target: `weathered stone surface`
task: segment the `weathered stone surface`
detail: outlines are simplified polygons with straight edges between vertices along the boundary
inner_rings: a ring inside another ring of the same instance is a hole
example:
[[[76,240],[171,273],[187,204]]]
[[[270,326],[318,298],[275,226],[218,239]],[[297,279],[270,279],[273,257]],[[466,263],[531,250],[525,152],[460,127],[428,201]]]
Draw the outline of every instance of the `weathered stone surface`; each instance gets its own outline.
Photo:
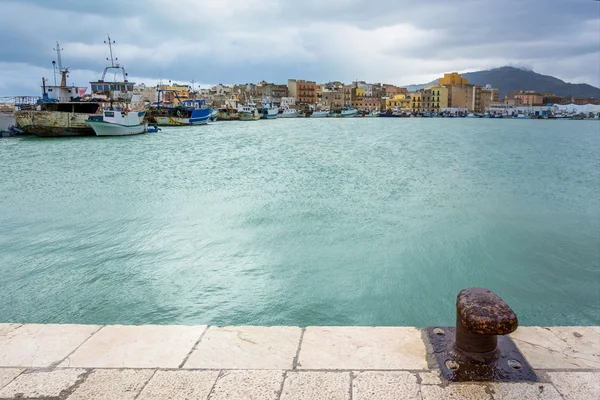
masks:
[[[366,372],[356,373],[352,385],[352,400],[385,400],[389,399],[400,400],[411,400],[419,398],[419,387],[415,374],[402,371],[393,371],[388,372]]]
[[[554,327],[550,328],[540,327],[521,327],[511,336],[533,368],[538,369],[583,369],[600,368],[600,327]]]
[[[0,325],[0,337],[16,329],[22,325],[18,324],[11,324],[3,323],[1,324]]]
[[[22,397],[26,398],[55,397],[59,396],[61,392],[68,389],[76,384],[78,380],[86,371],[82,369],[60,369],[60,370],[33,372],[25,372],[3,388],[0,392],[0,398],[9,398]]]
[[[457,314],[462,325],[467,331],[478,334],[487,335],[504,335],[514,332],[518,326],[518,320],[516,315],[504,300],[494,293],[487,289],[481,288],[468,288],[460,291],[457,297]]]
[[[549,372],[548,374],[552,382],[556,388],[563,396],[565,400],[585,400],[600,399],[600,372],[596,371],[597,372]]]
[[[0,366],[17,367],[47,367],[62,360],[91,336],[101,326],[91,325],[57,325],[27,324],[3,334],[0,344]]]
[[[422,385],[421,388],[422,400],[492,400],[491,395],[486,392],[486,386],[479,384],[475,385],[471,384],[451,384],[451,385],[444,387],[433,385]]]
[[[207,326],[159,326],[155,325],[137,326],[127,326],[115,325],[104,327],[60,365],[64,367],[113,368],[177,368],[184,360]]]
[[[202,400],[207,399],[209,394],[219,375],[219,371],[157,371],[152,378],[144,388],[137,400],[186,400],[195,399]]]
[[[68,400],[133,400],[153,374],[154,370],[94,370],[85,380],[68,398]]]
[[[283,371],[269,370],[256,370],[252,371],[223,371],[217,381],[210,397],[210,400],[277,400],[283,379],[284,374]]]
[[[0,390],[12,381],[22,372],[23,372],[23,369],[4,368],[0,368]]]
[[[418,374],[421,380],[421,384],[430,385],[437,385],[442,384],[442,379],[441,379],[439,371],[431,371],[429,372],[421,372]]]
[[[417,328],[398,327],[308,327],[305,332],[301,348],[298,365],[298,369],[423,369],[427,369],[425,346],[421,338],[421,333]]]
[[[350,400],[350,390],[351,378],[349,372],[288,372],[286,376],[282,394],[280,400],[320,400],[324,399],[331,400]]]
[[[489,385],[495,400],[512,400],[516,399],[523,400],[563,400],[560,395],[552,385],[545,383],[491,383]]]
[[[206,333],[184,366],[184,368],[252,369],[291,369],[298,347],[301,333],[301,329],[297,327],[262,327],[256,326],[222,327],[222,328],[211,326]]]

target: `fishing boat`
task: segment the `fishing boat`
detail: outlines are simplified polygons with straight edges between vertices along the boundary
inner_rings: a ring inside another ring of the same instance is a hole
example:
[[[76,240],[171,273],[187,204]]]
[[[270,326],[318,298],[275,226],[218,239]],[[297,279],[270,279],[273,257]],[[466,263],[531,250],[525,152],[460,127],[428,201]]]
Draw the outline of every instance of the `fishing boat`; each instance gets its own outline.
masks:
[[[134,111],[131,107],[131,99],[133,95],[133,89],[134,83],[128,81],[126,72],[124,67],[114,61],[118,60],[113,55],[112,44],[114,44],[109,35],[107,43],[109,47],[111,65],[105,67],[101,79],[95,82],[90,82],[92,89],[92,93],[99,98],[105,99],[111,105],[104,108],[101,116],[93,116],[85,123],[91,127],[97,136],[123,136],[146,133],[146,125],[144,122],[145,111]],[[115,70],[115,80],[118,72],[121,72],[123,81],[105,82],[105,77],[110,70]]]
[[[211,122],[213,122],[217,121],[219,114],[219,109],[215,109],[217,108],[211,110],[210,119]]]
[[[297,118],[299,113],[298,112],[296,109],[285,107],[279,115],[279,118]]]
[[[227,121],[239,120],[238,107],[239,99],[233,94],[229,99],[225,100],[225,102],[223,106],[219,108],[218,120]]]
[[[351,108],[348,106],[344,108],[343,108],[340,113],[340,117],[355,117],[358,112],[358,110]]]
[[[212,109],[206,107],[204,100],[194,100],[190,99],[181,101],[176,91],[168,90],[158,90],[158,97],[157,106],[149,108],[149,116],[153,118],[159,126],[178,126],[201,125],[207,124],[212,114]],[[160,95],[166,92],[174,92],[178,104],[174,106],[161,106]]]
[[[103,110],[103,115],[100,117],[91,117],[91,119],[86,122],[94,131],[97,136],[124,136],[145,133],[146,131],[146,126],[144,122],[145,111],[139,111],[139,112],[111,107]]]
[[[379,112],[376,110],[372,110],[363,116],[368,117],[377,117],[379,116]]]
[[[239,119],[242,121],[251,121],[260,119],[261,117],[254,102],[251,97],[250,99],[246,101],[246,104],[240,105],[238,108]]]
[[[313,111],[311,115],[310,114],[310,118],[323,118],[328,117],[329,113],[328,111]]]
[[[55,86],[47,85],[47,79],[42,78],[42,96],[35,104],[18,106],[14,113],[15,125],[28,134],[32,134],[41,137],[52,137],[85,136],[94,135],[94,132],[86,123],[90,116],[101,115],[102,106],[101,102],[93,100],[89,101],[82,100],[87,90],[87,87],[67,86],[67,75],[70,67],[62,67],[62,49],[57,41],[55,50],[57,54],[58,66],[54,61],[55,72]],[[56,81],[57,73],[61,77],[59,86]]]
[[[262,119],[275,119],[279,116],[279,111],[278,107],[276,107],[271,103],[267,102],[263,102],[263,108]]]

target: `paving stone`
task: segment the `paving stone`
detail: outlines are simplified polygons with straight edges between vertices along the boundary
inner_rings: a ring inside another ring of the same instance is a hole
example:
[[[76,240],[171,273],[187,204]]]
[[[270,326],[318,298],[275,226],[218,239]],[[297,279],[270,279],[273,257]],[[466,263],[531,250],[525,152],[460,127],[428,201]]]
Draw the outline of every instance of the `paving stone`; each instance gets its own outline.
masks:
[[[400,400],[411,400],[419,398],[419,387],[415,374],[402,371],[392,371],[376,372],[371,371],[356,373],[352,383],[352,400],[385,400],[389,399]]]
[[[401,327],[308,327],[304,334],[298,364],[298,369],[423,369],[427,369],[425,346],[421,338],[421,333],[417,328]]]
[[[291,369],[298,347],[301,333],[301,329],[297,327],[263,327],[257,326],[223,327],[222,328],[211,326],[203,336],[201,341],[186,363],[184,368],[250,369]]]
[[[9,383],[15,378],[22,372],[24,371],[23,369],[1,368],[0,371],[0,389],[1,389]]]
[[[421,384],[428,385],[437,385],[442,384],[442,380],[440,376],[440,372],[436,371],[431,371],[429,372],[423,372],[419,373],[419,377],[421,378]]]
[[[288,372],[285,381],[280,400],[320,400],[324,399],[331,400],[350,400],[350,394],[351,377],[349,372]]]
[[[246,371],[223,371],[216,383],[209,400],[277,400],[279,391],[283,380],[283,371],[269,370],[248,370]]]
[[[562,398],[556,389],[551,384],[535,383],[494,383],[489,385],[493,392],[493,396],[494,400],[511,400],[515,399],[524,400],[562,400]]]
[[[207,326],[159,326],[155,325],[137,326],[129,326],[116,325],[104,327],[60,365],[64,367],[113,368],[176,368],[182,363],[204,331]]]
[[[153,374],[154,370],[94,370],[85,380],[71,395],[66,398],[69,400],[133,400]]]
[[[486,386],[482,384],[451,384],[451,385],[444,387],[433,385],[422,385],[421,388],[422,400],[442,400],[440,399],[449,400],[493,400],[490,394],[486,392]]]
[[[144,388],[137,400],[187,400],[191,399],[206,400],[219,374],[219,371],[157,371],[152,378]]]
[[[600,327],[520,327],[511,336],[534,369],[583,369],[600,368]]]
[[[563,396],[565,400],[585,400],[600,399],[600,371],[594,372],[549,372],[548,374],[552,382],[556,388]]]
[[[27,324],[5,333],[0,341],[0,366],[17,367],[48,367],[52,364],[62,360],[91,336],[101,326],[91,325],[57,325]]]
[[[61,369],[59,370],[32,372],[26,372],[20,375],[0,391],[0,398],[7,398],[22,397],[26,398],[55,397],[59,396],[61,392],[68,389],[76,384],[81,376],[87,371],[83,369]]]

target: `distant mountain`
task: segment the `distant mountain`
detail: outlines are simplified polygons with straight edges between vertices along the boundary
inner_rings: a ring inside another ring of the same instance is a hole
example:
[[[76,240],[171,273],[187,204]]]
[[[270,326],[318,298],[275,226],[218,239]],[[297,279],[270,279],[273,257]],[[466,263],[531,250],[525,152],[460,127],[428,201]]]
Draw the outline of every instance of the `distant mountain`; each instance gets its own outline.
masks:
[[[577,84],[569,83],[551,76],[539,74],[529,70],[507,66],[488,70],[465,73],[461,75],[468,79],[469,83],[482,86],[489,84],[493,87],[499,89],[499,94],[501,98],[507,93],[513,92],[517,90],[533,90],[539,92],[550,92],[563,97],[578,97],[595,98],[600,99],[600,88],[595,87],[588,84]],[[428,85],[437,83],[437,80],[426,84],[406,86],[409,91],[419,90]]]

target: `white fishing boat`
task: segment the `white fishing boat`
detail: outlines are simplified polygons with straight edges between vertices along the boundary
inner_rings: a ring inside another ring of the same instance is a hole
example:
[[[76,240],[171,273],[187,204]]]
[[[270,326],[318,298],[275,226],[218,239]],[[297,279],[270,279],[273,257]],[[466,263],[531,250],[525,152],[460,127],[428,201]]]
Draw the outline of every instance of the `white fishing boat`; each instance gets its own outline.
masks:
[[[358,112],[359,111],[353,108],[347,107],[345,108],[343,108],[340,113],[340,117],[353,117],[357,115]]]
[[[286,108],[279,114],[279,118],[297,118],[299,114],[297,110],[296,109]]]
[[[313,112],[310,116],[310,118],[323,118],[328,117],[329,112],[327,111],[313,111]]]
[[[242,121],[248,121],[257,120],[261,118],[261,117],[255,104],[251,101],[246,104],[242,105],[241,104],[238,108],[239,119]]]
[[[134,111],[111,109],[104,109],[102,117],[93,117],[86,122],[94,131],[97,136],[124,136],[145,133],[146,131],[146,126],[144,122],[145,111],[136,112]]]
[[[263,102],[263,111],[262,118],[265,119],[275,119],[279,116],[279,111],[278,107],[276,107],[271,103],[267,102]]]
[[[104,71],[101,79],[95,82],[90,82],[92,89],[92,94],[96,97],[110,103],[110,107],[105,107],[101,116],[93,116],[85,123],[91,127],[97,136],[122,136],[146,133],[146,126],[144,119],[145,111],[133,111],[130,104],[133,94],[133,89],[134,83],[127,80],[127,74],[124,67],[114,62],[118,60],[113,57],[112,45],[114,43],[108,35],[108,41],[111,65],[104,68]],[[122,73],[123,81],[105,82],[105,78],[109,70],[116,70]]]
[[[219,109],[216,108],[211,110],[210,119],[211,122],[213,122],[217,121],[219,114]]]

